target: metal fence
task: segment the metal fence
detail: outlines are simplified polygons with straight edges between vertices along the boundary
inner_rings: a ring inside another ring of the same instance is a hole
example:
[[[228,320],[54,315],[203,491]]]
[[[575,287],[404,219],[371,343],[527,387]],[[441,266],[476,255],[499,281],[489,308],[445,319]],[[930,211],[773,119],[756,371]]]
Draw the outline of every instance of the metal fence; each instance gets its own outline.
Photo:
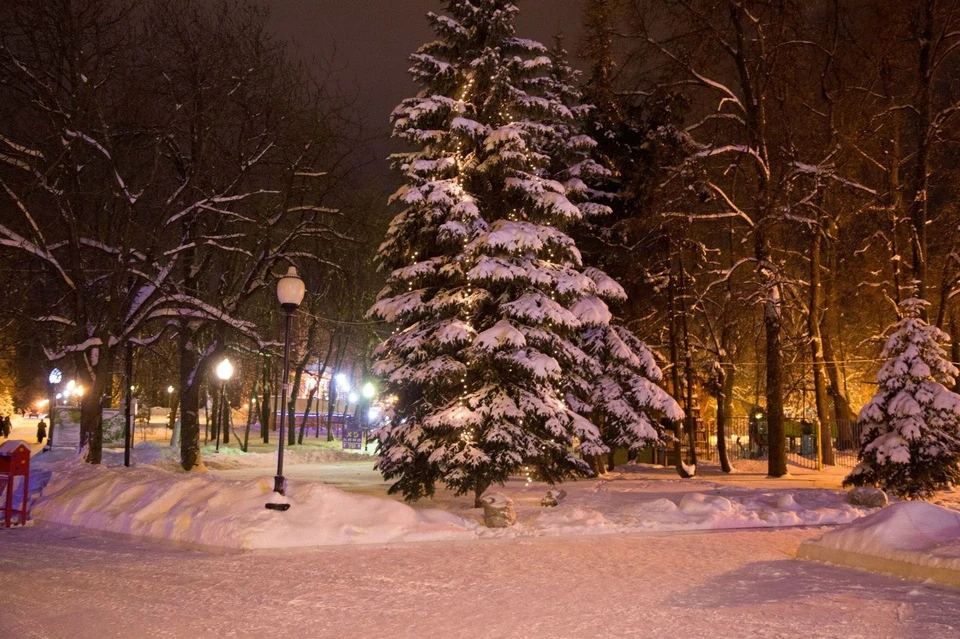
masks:
[[[743,459],[766,459],[768,455],[768,432],[766,420],[743,417],[729,419],[725,429],[725,439],[728,458],[732,461]],[[817,437],[815,423],[787,419],[784,423],[786,437],[788,462],[804,468],[816,469],[820,443]],[[832,465],[850,468],[856,465],[860,438],[859,428],[854,420],[831,420],[823,426],[830,428],[831,451],[824,451],[823,461],[825,466]],[[716,424],[702,421],[697,427],[694,446],[699,459],[718,460]],[[685,435],[682,441],[682,450],[685,458],[689,447],[689,438]]]
[[[332,426],[334,439],[342,439],[344,429],[351,429],[357,423],[356,416],[352,414],[343,414],[337,413],[333,414],[329,425],[327,422],[327,415],[323,413],[318,414],[312,413],[306,416],[306,433],[314,432],[316,437],[326,437],[329,426]],[[303,425],[305,415],[301,412],[294,415],[294,421],[296,429],[300,429]],[[279,423],[280,417],[279,409],[276,413],[276,418]]]

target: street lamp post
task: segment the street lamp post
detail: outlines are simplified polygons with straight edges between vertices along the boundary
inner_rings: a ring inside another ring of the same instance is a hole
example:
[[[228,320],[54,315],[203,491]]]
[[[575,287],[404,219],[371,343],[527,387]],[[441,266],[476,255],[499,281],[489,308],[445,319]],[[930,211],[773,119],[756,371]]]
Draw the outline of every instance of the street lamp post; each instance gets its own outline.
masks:
[[[48,392],[49,396],[48,403],[49,436],[44,450],[52,450],[53,444],[55,418],[54,414],[55,404],[55,393],[56,385],[62,381],[62,373],[59,368],[53,368],[48,377]]]
[[[287,393],[289,386],[288,380],[289,372],[289,352],[290,330],[292,316],[302,302],[305,292],[305,286],[302,279],[297,275],[296,267],[290,266],[286,275],[277,282],[277,295],[281,308],[285,314],[283,371],[280,410],[280,419],[278,437],[278,464],[274,492],[284,496],[283,458],[284,444],[284,421]],[[277,510],[288,510],[289,503],[267,503],[265,508]]]
[[[128,341],[126,344],[125,359],[125,381],[126,385],[125,398],[125,412],[124,467],[130,467],[130,452],[133,440],[133,424],[132,419],[135,419],[135,414],[132,413],[133,371],[133,343]],[[74,385],[72,381],[67,387]]]
[[[225,427],[224,412],[226,404],[225,397],[225,386],[227,382],[232,376],[234,370],[231,362],[226,357],[216,366],[216,375],[221,381],[220,402],[218,412],[218,423],[216,429],[216,452],[219,452],[220,437],[221,429]],[[225,433],[224,440],[224,444],[228,441]]]

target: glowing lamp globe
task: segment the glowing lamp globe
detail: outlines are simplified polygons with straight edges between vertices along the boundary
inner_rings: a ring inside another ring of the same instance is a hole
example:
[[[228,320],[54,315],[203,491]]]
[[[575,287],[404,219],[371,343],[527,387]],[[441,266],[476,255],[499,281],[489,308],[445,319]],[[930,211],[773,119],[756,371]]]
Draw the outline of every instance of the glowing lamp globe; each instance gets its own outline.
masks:
[[[277,296],[282,309],[288,313],[292,313],[298,308],[302,301],[305,293],[305,286],[303,281],[298,275],[295,267],[291,266],[288,270],[287,274],[278,281],[277,286]]]
[[[232,363],[225,357],[216,367],[216,374],[219,379],[224,382],[228,381],[232,377],[234,370]]]
[[[51,384],[59,384],[62,380],[62,373],[59,368],[55,368],[51,370],[47,381]]]

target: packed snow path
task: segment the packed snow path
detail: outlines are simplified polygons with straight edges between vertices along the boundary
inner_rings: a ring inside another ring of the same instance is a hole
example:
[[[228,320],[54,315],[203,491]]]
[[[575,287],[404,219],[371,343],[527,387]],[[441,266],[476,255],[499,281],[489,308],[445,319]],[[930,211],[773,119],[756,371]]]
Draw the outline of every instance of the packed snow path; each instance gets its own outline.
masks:
[[[9,637],[363,637],[367,638],[480,637],[542,638],[694,637],[919,638],[960,636],[960,591],[790,558],[800,543],[823,529],[537,539],[340,547],[308,551],[219,555],[135,542],[76,529],[42,525],[0,531],[0,576],[3,580],[0,626]]]

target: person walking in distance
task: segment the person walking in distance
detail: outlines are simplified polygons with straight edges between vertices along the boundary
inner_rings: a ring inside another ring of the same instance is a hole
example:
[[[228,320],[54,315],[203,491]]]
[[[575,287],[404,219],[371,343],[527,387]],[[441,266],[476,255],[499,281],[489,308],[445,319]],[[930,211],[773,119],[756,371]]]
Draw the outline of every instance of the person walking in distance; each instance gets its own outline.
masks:
[[[38,443],[43,443],[46,436],[46,429],[47,425],[46,425],[45,421],[41,420],[38,424],[37,433],[37,439]]]

